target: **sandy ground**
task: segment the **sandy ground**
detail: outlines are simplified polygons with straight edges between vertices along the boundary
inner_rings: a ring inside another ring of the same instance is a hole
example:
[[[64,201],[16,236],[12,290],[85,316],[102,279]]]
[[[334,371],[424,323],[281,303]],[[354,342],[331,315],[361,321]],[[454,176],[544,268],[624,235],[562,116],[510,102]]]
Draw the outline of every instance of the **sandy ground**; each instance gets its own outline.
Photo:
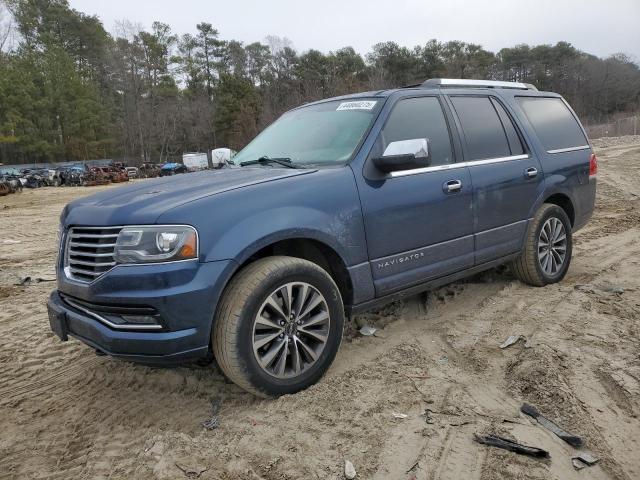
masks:
[[[134,365],[99,356],[78,341],[60,342],[49,330],[44,301],[54,284],[47,282],[14,286],[22,277],[52,279],[58,214],[66,202],[104,187],[29,190],[0,200],[0,478],[314,479],[343,478],[345,458],[352,461],[361,479],[640,479],[640,223],[640,138],[634,143],[614,142],[599,150],[600,167],[597,211],[589,226],[577,234],[573,263],[563,283],[538,289],[519,284],[505,269],[495,270],[353,319],[334,365],[320,383],[302,393],[273,400],[259,400],[226,382],[214,365],[159,369]],[[569,458],[577,451],[518,412],[523,400],[533,404],[571,432],[585,437],[586,448],[602,459],[596,466],[575,472]],[[547,449],[552,458],[542,461],[474,443],[473,433],[495,433]],[[201,424],[211,416],[212,402],[221,402],[217,430],[206,430]],[[498,345],[511,334],[525,335],[529,341],[501,350]],[[378,337],[361,337],[354,331],[365,322],[379,327]]]

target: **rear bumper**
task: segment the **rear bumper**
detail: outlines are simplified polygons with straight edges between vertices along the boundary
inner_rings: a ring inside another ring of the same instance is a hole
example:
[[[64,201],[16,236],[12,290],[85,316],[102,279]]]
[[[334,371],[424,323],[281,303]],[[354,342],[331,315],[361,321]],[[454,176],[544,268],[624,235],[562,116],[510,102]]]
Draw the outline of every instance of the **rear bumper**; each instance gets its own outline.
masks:
[[[186,262],[180,265],[151,265],[133,268],[129,267],[115,268],[92,284],[80,286],[61,279],[58,289],[51,294],[47,303],[51,328],[64,341],[71,336],[102,352],[121,359],[145,363],[171,365],[205,357],[209,354],[211,328],[217,302],[224,285],[225,275],[232,262]],[[147,306],[154,309],[161,319],[162,329],[153,331],[128,329],[121,326],[114,328],[99,318],[105,316],[101,310],[94,309],[86,302],[117,308],[124,306]]]

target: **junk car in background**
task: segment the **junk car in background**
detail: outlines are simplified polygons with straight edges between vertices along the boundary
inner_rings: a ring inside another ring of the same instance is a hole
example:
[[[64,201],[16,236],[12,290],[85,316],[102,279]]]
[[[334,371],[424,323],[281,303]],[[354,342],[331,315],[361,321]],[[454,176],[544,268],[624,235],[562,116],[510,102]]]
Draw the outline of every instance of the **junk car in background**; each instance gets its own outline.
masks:
[[[160,176],[160,166],[156,164],[152,163],[143,163],[138,170],[138,178],[154,178]]]
[[[178,174],[186,173],[189,171],[185,165],[178,163],[167,163],[161,167],[159,176],[170,176]]]

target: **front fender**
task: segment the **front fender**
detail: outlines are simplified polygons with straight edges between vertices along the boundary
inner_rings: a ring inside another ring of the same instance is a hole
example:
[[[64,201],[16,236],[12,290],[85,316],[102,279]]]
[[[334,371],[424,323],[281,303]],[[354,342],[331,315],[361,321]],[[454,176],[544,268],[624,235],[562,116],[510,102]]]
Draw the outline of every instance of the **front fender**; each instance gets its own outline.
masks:
[[[221,258],[235,259],[237,263],[241,264],[258,251],[263,248],[279,241],[290,239],[306,239],[318,241],[332,248],[342,259],[345,265],[349,265],[349,258],[353,256],[353,252],[348,251],[356,247],[365,248],[361,245],[348,246],[353,237],[350,226],[354,220],[353,215],[343,211],[337,215],[329,215],[322,211],[301,207],[282,207],[247,217],[233,226],[222,235],[207,253],[203,261],[215,261]],[[264,221],[265,214],[269,221]]]
[[[193,225],[198,229],[200,240],[200,261],[232,260],[241,263],[262,247],[280,240],[296,238],[310,238],[326,244],[338,253],[347,267],[367,262],[367,254],[364,227],[358,194],[352,172],[348,167],[321,170],[310,174],[263,183],[230,191],[175,208],[159,217],[159,223],[184,223]]]

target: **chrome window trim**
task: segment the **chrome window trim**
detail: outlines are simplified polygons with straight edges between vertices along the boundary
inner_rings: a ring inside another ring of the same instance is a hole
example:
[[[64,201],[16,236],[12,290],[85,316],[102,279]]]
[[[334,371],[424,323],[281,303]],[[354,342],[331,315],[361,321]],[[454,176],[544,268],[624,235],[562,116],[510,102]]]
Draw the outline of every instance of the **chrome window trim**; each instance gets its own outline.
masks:
[[[548,155],[549,154],[553,154],[569,152],[583,150],[592,148],[589,146],[591,145],[584,145],[582,146],[570,147],[566,148],[547,150]]]
[[[77,304],[68,298],[64,298],[64,302],[76,309],[97,320],[110,328],[118,330],[158,330],[163,328],[163,326],[158,324],[115,324],[100,315]]]
[[[529,154],[523,154],[519,155],[516,155],[504,157],[499,157],[487,159],[474,160],[448,164],[421,168],[392,172],[387,175],[387,178],[393,178],[419,174],[437,171],[447,171],[470,166],[492,164],[525,159],[529,158]]]

